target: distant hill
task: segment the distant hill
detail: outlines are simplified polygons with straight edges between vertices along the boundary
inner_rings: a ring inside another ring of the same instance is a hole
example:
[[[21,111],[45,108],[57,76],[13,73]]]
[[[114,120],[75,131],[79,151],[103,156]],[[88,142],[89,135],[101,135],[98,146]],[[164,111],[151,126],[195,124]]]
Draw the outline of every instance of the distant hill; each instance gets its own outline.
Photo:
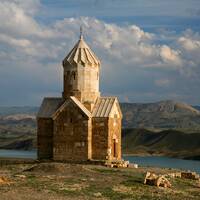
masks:
[[[12,107],[6,106],[0,106],[0,116],[12,115],[19,114],[26,114],[35,115],[38,111],[39,108],[38,107],[28,106],[10,106]]]
[[[36,120],[35,115],[38,109],[37,107],[0,107],[0,149],[20,149],[27,150],[31,149],[36,148]]]
[[[141,155],[141,154],[148,155],[163,155],[172,157],[176,157],[198,159],[200,158],[200,133],[196,132],[188,134],[180,131],[172,130],[167,130],[159,132],[155,132],[143,129],[123,129],[122,140],[122,146],[123,152],[124,154],[128,154]]]
[[[121,103],[121,105],[123,116],[123,128],[140,128],[177,129],[187,129],[200,130],[200,106],[195,106],[193,107],[187,104],[179,102],[168,100],[169,101],[164,101],[153,103]],[[30,120],[34,121],[34,117],[38,111],[39,107],[32,107],[28,106],[20,107],[4,107],[0,106],[0,125],[3,119],[6,123],[18,121],[17,123],[21,121],[30,121]],[[7,120],[4,120],[6,116]]]
[[[200,106],[193,106],[194,108],[200,111]]]
[[[184,157],[200,156],[200,149],[200,111],[195,107],[182,103],[173,101],[160,101],[162,102],[144,104],[140,103],[121,103],[121,106],[123,114],[123,138],[123,153],[146,154],[157,154]],[[36,147],[36,120],[35,116],[38,110],[38,107],[0,107],[0,148],[15,149],[32,149]],[[187,131],[190,130],[190,134],[186,134]],[[168,130],[173,129],[175,130]],[[160,131],[165,130],[167,131]]]
[[[163,101],[155,103],[148,103],[144,104],[140,103],[121,103],[121,105],[123,116],[123,127],[134,128],[152,128],[179,129],[199,129],[200,131],[200,111],[193,107],[187,104],[179,102],[168,100],[170,101]]]

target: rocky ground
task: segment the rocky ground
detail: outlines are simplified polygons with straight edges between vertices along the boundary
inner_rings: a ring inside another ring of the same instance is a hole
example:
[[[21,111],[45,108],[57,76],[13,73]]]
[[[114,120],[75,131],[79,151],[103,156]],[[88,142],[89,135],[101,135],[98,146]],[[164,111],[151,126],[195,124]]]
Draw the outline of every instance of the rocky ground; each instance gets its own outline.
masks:
[[[20,164],[6,164],[1,162],[0,171],[0,200],[19,200],[23,199],[34,200],[43,200],[90,199],[111,199],[115,200],[128,199],[139,199],[146,200],[144,199],[180,200],[193,199],[200,200],[200,185],[199,181],[177,178],[168,178],[172,185],[172,188],[160,188],[143,184],[145,175],[147,171],[159,174],[163,174],[175,172],[175,170],[170,169],[148,168],[127,168],[121,169],[107,168],[103,166],[91,165],[70,164],[56,163]]]

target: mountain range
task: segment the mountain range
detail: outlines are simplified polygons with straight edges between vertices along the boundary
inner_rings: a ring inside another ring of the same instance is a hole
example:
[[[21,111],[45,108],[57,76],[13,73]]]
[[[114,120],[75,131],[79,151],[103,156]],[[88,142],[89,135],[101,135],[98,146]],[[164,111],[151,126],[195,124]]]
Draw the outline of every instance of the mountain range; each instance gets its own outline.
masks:
[[[143,155],[162,155],[171,157],[175,157],[191,159],[200,159],[200,132],[185,133],[185,132],[174,130],[166,130],[155,132],[150,130],[142,129],[124,129],[122,133],[122,150],[124,154]]]
[[[200,106],[193,106],[194,108],[200,111]]]
[[[167,100],[169,101],[162,101],[155,103],[121,103],[121,107],[123,115],[122,144],[123,153],[127,154],[148,155],[164,155],[178,157],[197,159],[200,159],[200,106],[194,106],[194,107],[184,103]],[[23,107],[0,107],[0,149],[22,149],[27,150],[36,148],[36,114],[39,108],[37,107],[30,107],[27,106]]]
[[[123,128],[153,128],[158,129],[189,129],[196,130],[196,129],[200,130],[200,106],[192,106],[185,103],[169,100],[166,101],[162,101],[154,103],[120,103],[123,115]],[[39,109],[38,107],[25,106],[23,107],[4,107],[0,106],[0,123],[5,122],[5,123],[15,121],[31,120],[35,121],[35,116]]]
[[[200,130],[200,110],[197,109],[197,107],[193,107],[187,104],[179,102],[169,100],[167,101],[162,101],[155,103],[148,103],[144,104],[140,103],[121,103],[121,105],[123,116],[123,128],[148,128],[153,129],[151,128],[166,129],[185,129]]]

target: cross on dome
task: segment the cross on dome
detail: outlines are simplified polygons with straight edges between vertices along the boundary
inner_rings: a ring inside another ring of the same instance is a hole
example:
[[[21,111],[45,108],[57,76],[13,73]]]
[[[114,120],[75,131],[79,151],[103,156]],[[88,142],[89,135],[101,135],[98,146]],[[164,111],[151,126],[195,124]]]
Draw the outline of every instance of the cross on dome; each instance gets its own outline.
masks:
[[[100,62],[99,60],[93,51],[92,51],[83,38],[83,29],[81,25],[80,28],[80,36],[78,41],[72,49],[68,54],[63,61],[63,65],[65,65],[68,63],[72,64],[76,64],[80,63],[84,66],[86,65],[95,67],[98,66],[98,67],[100,66]]]
[[[81,24],[80,29],[80,40],[84,39],[83,38],[83,29]]]

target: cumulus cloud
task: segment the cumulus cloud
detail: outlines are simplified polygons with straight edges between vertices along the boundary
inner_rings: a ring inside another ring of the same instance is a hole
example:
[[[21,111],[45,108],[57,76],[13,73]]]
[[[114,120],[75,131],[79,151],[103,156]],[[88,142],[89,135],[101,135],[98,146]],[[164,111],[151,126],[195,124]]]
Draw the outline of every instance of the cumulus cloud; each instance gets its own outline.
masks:
[[[192,38],[180,37],[178,40],[178,41],[182,46],[185,50],[190,51],[200,50],[200,41],[191,39]]]
[[[8,33],[14,35],[26,35],[38,32],[40,28],[33,18],[27,13],[26,12],[24,8],[23,10],[23,6],[21,7],[23,1],[1,1],[0,4],[0,14],[1,22],[0,29],[1,33]]]
[[[38,23],[36,17],[39,13],[41,5],[39,0],[13,0],[9,1],[3,0],[0,3],[0,16],[2,20],[0,27],[0,84],[6,86],[8,90],[13,89],[12,83],[16,88],[24,88],[24,92],[27,93],[27,98],[38,103],[44,95],[53,94],[61,92],[62,71],[61,62],[64,57],[71,49],[78,39],[80,25],[83,25],[84,35],[87,42],[102,61],[102,66],[101,87],[106,94],[111,93],[122,97],[124,95],[131,100],[133,96],[143,91],[144,94],[152,94],[151,90],[155,86],[168,88],[172,79],[182,81],[186,76],[190,77],[199,73],[198,66],[200,62],[198,57],[193,58],[199,51],[199,35],[188,30],[178,37],[174,35],[172,44],[158,44],[157,38],[161,36],[146,31],[135,25],[120,25],[109,23],[90,17],[67,18],[56,21],[50,25]],[[29,89],[25,88],[22,80],[31,82]],[[17,83],[13,83],[13,77]],[[123,93],[127,89],[126,94]],[[148,95],[144,96],[145,99]]]
[[[180,50],[184,58],[184,65],[185,71],[188,75],[193,77],[194,78],[199,79],[200,73],[200,68],[199,70],[200,62],[200,57],[199,59],[200,51],[200,36],[198,32],[194,32],[190,29],[187,29],[187,30],[183,32],[182,36],[178,37],[176,41],[177,41],[177,46]]]
[[[170,48],[169,46],[163,45],[160,50],[160,55],[164,62],[173,64],[174,65],[181,65],[181,63],[180,52],[178,51],[176,51]]]

